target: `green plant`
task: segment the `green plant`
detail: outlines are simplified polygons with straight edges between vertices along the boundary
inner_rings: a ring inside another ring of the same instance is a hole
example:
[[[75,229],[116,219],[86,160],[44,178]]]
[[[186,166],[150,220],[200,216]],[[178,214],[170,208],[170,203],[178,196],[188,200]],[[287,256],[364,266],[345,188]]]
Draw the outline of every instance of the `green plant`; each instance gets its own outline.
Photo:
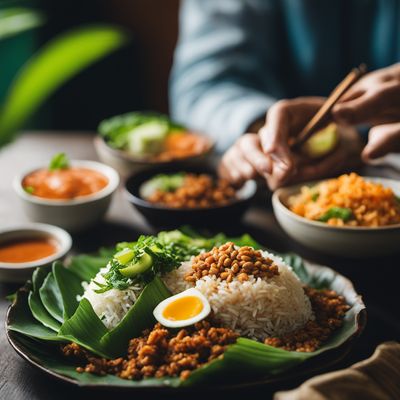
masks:
[[[25,63],[17,74],[10,86],[5,100],[0,109],[0,147],[11,141],[26,122],[45,101],[53,93],[64,83],[84,69],[127,43],[129,39],[125,31],[118,27],[107,25],[90,25],[71,30],[52,39],[40,49]],[[14,27],[10,24],[9,29],[0,30],[0,39],[37,26],[42,22],[42,15],[25,9],[19,9],[20,13],[15,9],[0,12],[0,27],[3,21],[19,15],[21,23]]]

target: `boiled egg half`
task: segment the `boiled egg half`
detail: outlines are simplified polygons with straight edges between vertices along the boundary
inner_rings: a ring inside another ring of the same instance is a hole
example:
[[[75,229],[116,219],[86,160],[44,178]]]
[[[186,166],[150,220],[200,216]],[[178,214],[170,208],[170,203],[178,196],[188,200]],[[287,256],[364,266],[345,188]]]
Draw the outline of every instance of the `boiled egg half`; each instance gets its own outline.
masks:
[[[153,312],[155,319],[165,327],[174,328],[178,328],[192,325],[202,320],[208,316],[211,310],[210,304],[205,296],[201,292],[194,288],[191,288],[168,298],[157,305]]]

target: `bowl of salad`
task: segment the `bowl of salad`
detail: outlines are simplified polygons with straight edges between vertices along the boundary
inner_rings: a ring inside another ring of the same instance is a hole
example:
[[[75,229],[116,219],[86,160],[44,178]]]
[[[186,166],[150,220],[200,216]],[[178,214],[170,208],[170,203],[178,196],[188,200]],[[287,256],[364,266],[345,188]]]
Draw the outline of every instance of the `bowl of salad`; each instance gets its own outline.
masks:
[[[99,134],[95,139],[95,147],[99,157],[103,162],[117,169],[121,175],[126,176],[136,171],[159,165],[179,165],[199,162],[211,153],[214,144],[211,139],[201,134],[191,131],[185,127],[170,120],[166,115],[154,113],[132,112],[126,114],[115,116],[100,122],[98,129]]]

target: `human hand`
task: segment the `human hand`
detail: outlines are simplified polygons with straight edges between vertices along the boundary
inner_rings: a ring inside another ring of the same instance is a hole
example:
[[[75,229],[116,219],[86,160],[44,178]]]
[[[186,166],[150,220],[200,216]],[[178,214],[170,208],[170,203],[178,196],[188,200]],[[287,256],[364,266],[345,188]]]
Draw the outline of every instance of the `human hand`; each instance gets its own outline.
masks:
[[[269,110],[267,118],[268,122],[261,130],[259,135],[252,133],[245,134],[224,154],[219,167],[219,172],[221,176],[233,183],[239,184],[258,175],[265,179],[269,187],[273,190],[285,183],[291,183],[318,178],[341,172],[349,165],[356,165],[360,163],[361,142],[357,132],[351,128],[339,128],[340,141],[339,145],[330,155],[318,160],[311,160],[304,156],[294,152],[289,148],[288,141],[289,137],[296,135],[319,108],[324,100],[320,98],[299,98],[279,102]],[[261,141],[264,140],[264,149]]]
[[[395,122],[400,122],[400,63],[367,74],[352,86],[332,109],[332,116],[335,121],[340,124],[353,125],[363,124],[378,125]]]
[[[303,97],[299,98],[280,101],[270,108],[267,114],[266,122],[259,132],[262,150],[268,160],[268,167],[264,175],[271,189],[274,189],[286,183],[291,177],[295,175],[298,168],[299,159],[298,155],[290,149],[289,142],[290,138],[296,136],[322,105],[324,102],[324,98],[314,97]]]
[[[267,174],[271,167],[269,158],[262,152],[261,143],[258,134],[254,133],[246,133],[235,142],[235,144],[226,151],[221,160],[218,171],[220,176],[234,184],[239,184],[258,175],[262,176],[266,178]]]

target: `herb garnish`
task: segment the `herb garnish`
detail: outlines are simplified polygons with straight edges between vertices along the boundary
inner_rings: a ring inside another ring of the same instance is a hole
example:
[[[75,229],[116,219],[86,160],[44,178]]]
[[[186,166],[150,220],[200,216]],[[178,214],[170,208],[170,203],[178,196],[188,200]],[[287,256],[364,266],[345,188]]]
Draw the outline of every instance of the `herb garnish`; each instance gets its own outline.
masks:
[[[54,171],[68,168],[69,166],[69,160],[66,154],[64,153],[56,153],[50,161],[48,169],[51,171]]]
[[[148,283],[157,275],[163,272],[167,272],[179,267],[182,262],[187,260],[203,251],[209,251],[213,246],[218,246],[230,240],[241,246],[247,245],[255,247],[260,247],[248,234],[238,238],[229,238],[222,233],[210,238],[205,238],[196,234],[196,232],[187,230],[187,234],[179,230],[161,232],[156,236],[140,236],[136,242],[122,242],[117,244],[116,248],[116,252],[109,264],[109,270],[103,276],[106,282],[102,283],[94,281],[99,288],[96,292],[102,293],[114,288],[116,289],[123,290],[136,283]],[[151,257],[151,265],[142,272],[133,274],[129,276],[120,272],[126,272],[126,269],[133,266],[142,260],[144,253]],[[131,249],[133,254],[131,259],[129,255],[129,262],[126,264],[119,263],[118,259],[122,260],[121,256],[121,252],[127,253],[126,249]]]
[[[353,213],[351,209],[349,208],[336,207],[332,207],[326,211],[323,215],[318,218],[318,221],[325,222],[326,222],[330,219],[334,218],[341,219],[345,222],[349,220],[353,217]]]
[[[33,186],[26,186],[22,188],[26,191],[24,192],[27,192],[29,194],[33,194],[35,190]]]
[[[311,195],[311,199],[314,203],[315,202],[318,200],[319,196],[319,192],[316,192]]]

